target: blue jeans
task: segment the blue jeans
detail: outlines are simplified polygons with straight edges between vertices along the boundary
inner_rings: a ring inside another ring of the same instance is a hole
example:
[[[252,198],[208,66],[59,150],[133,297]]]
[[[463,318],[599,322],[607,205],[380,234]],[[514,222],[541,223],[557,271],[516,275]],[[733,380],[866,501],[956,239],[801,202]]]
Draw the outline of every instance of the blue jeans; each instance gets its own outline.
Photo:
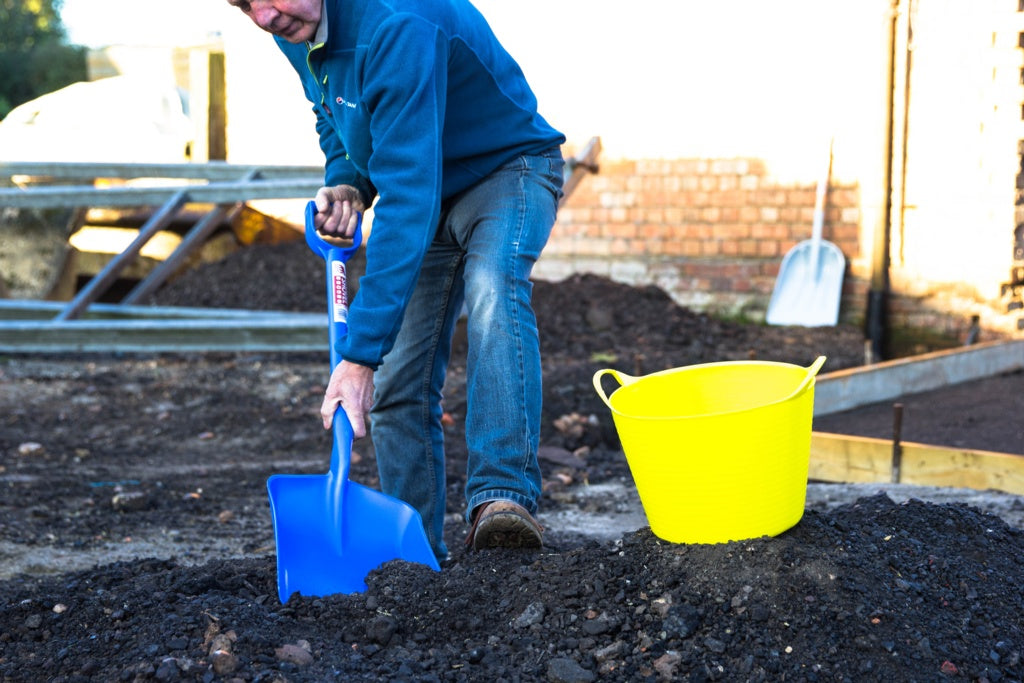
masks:
[[[455,326],[465,304],[468,334],[466,439],[468,450],[466,494],[468,519],[477,505],[494,500],[511,500],[535,513],[541,485],[537,456],[542,396],[538,329],[531,303],[531,271],[551,233],[561,192],[563,161],[557,148],[542,155],[517,157],[466,191],[444,202],[435,239],[428,251],[395,344],[375,374],[375,398],[371,416],[371,434],[377,458],[382,491],[409,503],[420,512],[431,546],[440,560],[448,556],[443,534],[446,489],[441,400]]]

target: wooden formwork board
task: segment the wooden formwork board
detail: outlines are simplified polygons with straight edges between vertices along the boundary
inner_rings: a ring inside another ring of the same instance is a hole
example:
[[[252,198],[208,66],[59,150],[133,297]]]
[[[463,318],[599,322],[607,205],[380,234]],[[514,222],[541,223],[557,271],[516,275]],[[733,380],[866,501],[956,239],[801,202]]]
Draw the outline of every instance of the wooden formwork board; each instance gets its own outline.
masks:
[[[978,490],[996,490],[1024,496],[1024,455],[960,449],[906,442],[899,442],[899,481],[893,482],[894,442],[890,440],[816,432],[812,432],[809,477],[813,480],[847,483],[899,483],[926,486],[966,488]]]

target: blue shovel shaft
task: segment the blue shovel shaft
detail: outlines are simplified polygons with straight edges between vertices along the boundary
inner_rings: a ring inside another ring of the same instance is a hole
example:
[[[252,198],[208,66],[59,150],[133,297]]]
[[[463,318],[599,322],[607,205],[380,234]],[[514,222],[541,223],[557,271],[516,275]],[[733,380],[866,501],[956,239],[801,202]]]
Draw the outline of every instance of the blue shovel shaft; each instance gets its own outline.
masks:
[[[308,246],[325,260],[326,278],[328,308],[330,352],[331,366],[332,370],[341,360],[337,344],[347,333],[348,296],[346,264],[362,243],[362,214],[359,214],[352,245],[344,247],[328,242],[321,238],[315,227],[314,217],[317,212],[315,202],[309,201],[305,210],[305,238]]]
[[[311,200],[305,209],[305,238],[308,246],[324,259],[326,272],[326,289],[328,305],[328,321],[330,356],[330,366],[332,370],[341,362],[339,343],[347,335],[348,291],[346,264],[362,243],[362,214],[359,215],[352,245],[343,247],[329,242],[321,238],[314,225],[316,206]],[[344,485],[349,473],[351,446],[354,436],[350,421],[343,407],[339,405],[333,420],[334,445],[329,473],[334,479],[331,485],[337,487],[335,500],[341,501]],[[340,522],[341,505],[334,505],[334,521]]]

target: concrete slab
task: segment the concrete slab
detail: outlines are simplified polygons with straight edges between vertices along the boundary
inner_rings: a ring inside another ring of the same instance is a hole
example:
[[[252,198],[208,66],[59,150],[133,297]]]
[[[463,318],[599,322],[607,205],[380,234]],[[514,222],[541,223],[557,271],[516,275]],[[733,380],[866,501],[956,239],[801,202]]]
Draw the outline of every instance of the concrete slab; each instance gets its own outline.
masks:
[[[1024,339],[984,343],[962,348],[942,351],[824,374],[816,377],[814,415],[825,415],[896,398],[904,395],[937,389],[942,387],[975,380],[1024,368]]]
[[[581,536],[601,542],[615,541],[627,533],[648,526],[643,507],[636,490],[631,483],[619,481],[594,486],[578,485],[565,492],[558,510],[541,510],[536,517],[546,530],[546,536],[557,545],[560,538]],[[831,483],[809,482],[806,495],[806,509],[822,511],[854,503],[861,498],[884,493],[898,504],[914,499],[937,504],[966,504],[998,517],[1015,528],[1024,529],[1024,497],[1000,491],[884,483]]]

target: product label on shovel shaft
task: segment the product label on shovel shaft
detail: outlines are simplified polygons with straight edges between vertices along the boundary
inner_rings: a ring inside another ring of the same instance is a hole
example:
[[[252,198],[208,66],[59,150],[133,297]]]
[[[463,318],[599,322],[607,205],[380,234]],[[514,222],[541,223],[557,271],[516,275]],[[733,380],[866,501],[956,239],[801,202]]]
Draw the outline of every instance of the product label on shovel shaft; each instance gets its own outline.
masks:
[[[347,282],[345,264],[341,261],[332,261],[331,266],[332,296],[332,303],[333,318],[334,322],[347,323],[348,304],[347,287]]]

